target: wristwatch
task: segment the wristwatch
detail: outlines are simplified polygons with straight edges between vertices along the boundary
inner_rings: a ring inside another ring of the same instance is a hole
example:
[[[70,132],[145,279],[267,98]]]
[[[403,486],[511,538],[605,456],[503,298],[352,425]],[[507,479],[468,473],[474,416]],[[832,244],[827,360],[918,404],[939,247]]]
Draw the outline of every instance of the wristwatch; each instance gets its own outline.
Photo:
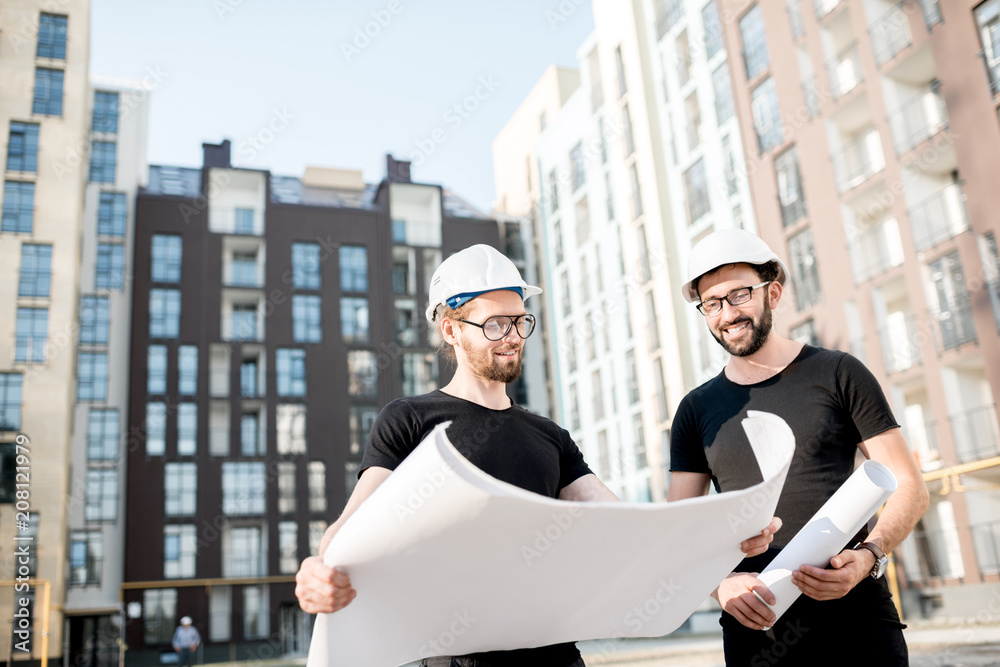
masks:
[[[875,563],[870,573],[871,578],[878,579],[882,577],[886,570],[888,562],[888,558],[884,552],[877,546],[870,542],[860,542],[853,547],[853,550],[865,549],[871,552],[875,557]]]

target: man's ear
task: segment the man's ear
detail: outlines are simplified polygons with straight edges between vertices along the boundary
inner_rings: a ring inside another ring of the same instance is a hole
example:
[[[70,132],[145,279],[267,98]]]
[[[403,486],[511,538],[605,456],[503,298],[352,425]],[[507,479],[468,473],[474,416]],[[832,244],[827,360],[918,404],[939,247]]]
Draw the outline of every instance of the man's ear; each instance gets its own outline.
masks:
[[[776,280],[774,280],[767,285],[769,305],[772,310],[776,308],[780,300],[783,293],[783,285]]]
[[[459,330],[458,323],[450,318],[446,317],[442,319],[441,328],[441,334],[444,341],[451,345],[457,345],[458,343],[457,331]]]

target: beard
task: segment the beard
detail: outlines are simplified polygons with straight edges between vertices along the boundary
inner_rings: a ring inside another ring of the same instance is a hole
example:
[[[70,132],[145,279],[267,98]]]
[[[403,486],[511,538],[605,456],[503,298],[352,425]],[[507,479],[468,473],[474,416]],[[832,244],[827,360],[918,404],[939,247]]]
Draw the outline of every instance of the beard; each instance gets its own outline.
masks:
[[[741,357],[749,356],[757,352],[766,341],[772,327],[772,312],[767,300],[765,298],[762,313],[756,320],[746,316],[741,317],[726,325],[726,329],[742,322],[748,322],[751,330],[749,339],[736,342],[726,340],[723,333],[717,333],[715,329],[710,329],[713,336],[722,347],[732,356]]]
[[[522,372],[523,346],[517,350],[514,361],[503,363],[493,354],[498,351],[504,351],[511,348],[479,349],[475,348],[463,338],[461,345],[473,371],[477,375],[487,380],[508,384],[517,380]]]

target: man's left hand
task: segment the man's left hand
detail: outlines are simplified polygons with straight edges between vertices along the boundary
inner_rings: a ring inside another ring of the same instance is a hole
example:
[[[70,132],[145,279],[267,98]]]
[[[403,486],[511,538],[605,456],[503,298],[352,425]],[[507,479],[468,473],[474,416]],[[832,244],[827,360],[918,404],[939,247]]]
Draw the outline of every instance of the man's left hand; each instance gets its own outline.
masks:
[[[838,599],[844,596],[865,578],[869,576],[874,565],[874,555],[867,549],[856,550],[846,549],[831,559],[830,564],[833,569],[823,569],[804,564],[797,570],[792,573],[792,580],[802,593],[816,600],[829,600]]]
[[[762,531],[760,535],[744,541],[740,545],[745,557],[758,555],[765,552],[772,541],[774,533],[778,531],[782,525],[781,519],[774,516],[768,526]]]

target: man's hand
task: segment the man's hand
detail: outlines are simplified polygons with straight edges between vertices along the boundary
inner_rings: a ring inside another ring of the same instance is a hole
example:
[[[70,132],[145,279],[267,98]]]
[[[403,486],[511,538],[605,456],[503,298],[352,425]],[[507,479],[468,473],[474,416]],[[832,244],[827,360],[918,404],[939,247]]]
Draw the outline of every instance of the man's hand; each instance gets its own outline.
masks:
[[[295,594],[303,611],[311,614],[336,612],[351,602],[358,595],[353,588],[347,575],[324,564],[321,558],[313,556],[304,560],[296,577],[296,585]]]
[[[775,605],[775,598],[766,586],[756,578],[757,573],[733,573],[723,580],[713,594],[724,610],[746,627],[757,630],[763,630],[772,626],[776,619],[775,615],[767,604]]]
[[[833,569],[823,569],[804,564],[797,570],[792,573],[792,580],[802,593],[816,600],[829,600],[838,599],[844,596],[866,577],[869,576],[875,562],[874,554],[866,549],[854,550],[846,549],[831,559],[830,564]]]
[[[762,531],[760,535],[745,541],[741,543],[741,549],[746,557],[758,555],[765,552],[773,539],[773,535],[781,528],[782,524],[781,518],[773,517],[768,526]]]

